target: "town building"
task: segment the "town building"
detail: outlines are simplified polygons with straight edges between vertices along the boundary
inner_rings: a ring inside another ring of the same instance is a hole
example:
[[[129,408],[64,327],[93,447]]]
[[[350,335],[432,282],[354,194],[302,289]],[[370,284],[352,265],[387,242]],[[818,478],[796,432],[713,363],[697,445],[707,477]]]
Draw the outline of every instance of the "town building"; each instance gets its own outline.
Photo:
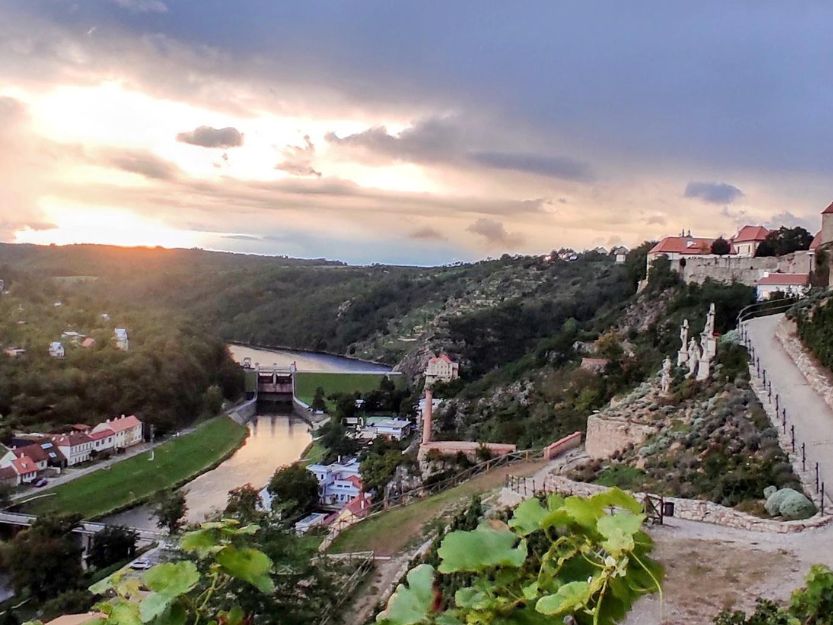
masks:
[[[368,418],[366,425],[362,432],[364,438],[374,438],[378,436],[382,436],[390,439],[401,440],[410,435],[412,427],[411,421],[405,419],[401,419],[394,417],[386,417],[380,418]]]
[[[766,228],[762,226],[757,226],[745,225],[731,241],[734,254],[741,257],[755,257],[758,247],[766,238],[770,231]]]
[[[70,433],[56,436],[52,439],[54,444],[66,459],[67,466],[72,466],[91,460],[91,452],[95,449],[93,440],[86,434],[78,432],[72,432]]]
[[[454,362],[447,354],[443,353],[429,359],[425,372],[425,382],[427,386],[437,381],[444,382],[449,382],[459,377],[459,363]]]
[[[123,328],[116,328],[114,331],[115,344],[117,348],[123,351],[128,351],[129,347],[129,343],[127,330]]]
[[[323,526],[325,524],[326,520],[329,515],[325,513],[312,513],[304,517],[294,524],[294,530],[297,535],[303,535],[315,527]]]
[[[38,467],[31,459],[24,455],[25,456],[17,457],[9,464],[17,476],[17,483],[18,485],[32,482],[37,479],[38,473]]]
[[[87,435],[93,443],[93,450],[99,453],[115,449],[115,432],[110,428],[105,427],[101,429],[94,429]]]
[[[50,343],[49,349],[48,351],[50,356],[54,358],[64,358],[65,352],[63,345],[59,342],[55,341]]]
[[[22,447],[13,449],[12,451],[17,459],[26,459],[34,465],[37,472],[44,471],[48,468],[49,458],[46,452],[38,444],[33,444]]]
[[[761,301],[769,299],[776,293],[783,294],[786,296],[803,296],[810,288],[810,279],[809,274],[775,273],[766,273],[756,284],[757,299]]]
[[[135,415],[123,416],[114,419],[110,419],[95,426],[91,431],[90,435],[106,430],[111,430],[113,434],[113,448],[118,449],[124,449],[143,442],[143,424]]]
[[[319,504],[324,506],[341,508],[360,494],[363,490],[359,463],[355,458],[342,462],[336,462],[328,465],[314,464],[309,465],[307,469],[315,475],[319,483]]]

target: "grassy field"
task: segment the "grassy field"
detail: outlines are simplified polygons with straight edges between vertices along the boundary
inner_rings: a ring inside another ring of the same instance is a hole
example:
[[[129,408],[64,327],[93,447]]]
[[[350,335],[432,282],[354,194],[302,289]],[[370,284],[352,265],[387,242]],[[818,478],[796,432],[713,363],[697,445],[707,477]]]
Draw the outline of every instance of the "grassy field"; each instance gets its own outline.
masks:
[[[326,396],[337,393],[348,393],[359,392],[364,393],[378,388],[381,380],[385,377],[386,373],[370,374],[315,372],[298,372],[296,376],[296,396],[302,401],[310,405],[318,387],[322,387]],[[404,375],[396,375],[391,377],[397,385],[405,385]]]
[[[411,543],[421,539],[429,525],[451,513],[461,506],[466,504],[472,495],[481,494],[502,486],[507,474],[520,476],[533,474],[544,465],[544,461],[533,461],[506,467],[502,467],[481,475],[456,487],[431,496],[412,504],[390,510],[352,526],[339,535],[328,550],[332,553],[372,550],[381,555],[393,555],[400,552]]]
[[[301,460],[309,464],[317,463],[324,459],[327,454],[327,448],[323,446],[320,442],[314,441],[307,447],[301,459]]]
[[[72,481],[39,494],[56,493],[52,496],[42,498],[23,505],[23,512],[35,514],[54,512],[80,513],[89,520],[145,500],[160,490],[179,485],[208,469],[226,457],[241,445],[247,434],[246,428],[223,416],[214,418],[201,425],[192,433],[172,439],[156,448],[154,462],[149,461],[149,453],[143,453]]]

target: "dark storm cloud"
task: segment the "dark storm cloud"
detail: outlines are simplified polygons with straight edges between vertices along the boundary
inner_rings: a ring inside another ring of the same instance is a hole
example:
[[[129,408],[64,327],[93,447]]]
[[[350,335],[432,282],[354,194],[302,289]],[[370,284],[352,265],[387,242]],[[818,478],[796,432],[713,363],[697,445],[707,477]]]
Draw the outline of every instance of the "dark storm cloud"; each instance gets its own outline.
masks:
[[[466,126],[462,120],[450,117],[420,119],[398,134],[391,134],[385,126],[373,127],[361,132],[341,137],[333,133],[327,133],[326,140],[334,145],[361,150],[371,157],[422,163],[450,163],[465,167],[483,167],[513,171],[574,181],[591,181],[593,176],[589,165],[569,157],[521,152],[479,150],[475,144],[477,132]]]
[[[716,182],[689,182],[686,187],[683,195],[688,198],[695,198],[709,203],[718,204],[729,204],[742,197],[745,194],[737,187],[728,183]]]
[[[200,126],[191,131],[182,132],[176,135],[177,141],[208,148],[231,148],[243,145],[243,135],[234,127],[215,128],[208,126]]]

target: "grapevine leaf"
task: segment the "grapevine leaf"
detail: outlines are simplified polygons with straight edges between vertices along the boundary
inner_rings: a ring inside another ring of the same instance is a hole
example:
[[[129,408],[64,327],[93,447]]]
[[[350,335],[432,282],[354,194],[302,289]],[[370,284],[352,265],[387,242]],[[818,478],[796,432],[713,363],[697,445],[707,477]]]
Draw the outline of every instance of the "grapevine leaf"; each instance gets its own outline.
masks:
[[[538,595],[539,591],[539,585],[537,581],[521,588],[525,599],[530,600],[534,599]]]
[[[156,565],[144,574],[143,579],[147,587],[159,594],[172,599],[189,591],[195,587],[199,581],[200,575],[194,563],[187,560]]]
[[[603,507],[597,506],[593,501],[576,496],[572,496],[565,499],[564,509],[575,523],[586,529],[595,529],[597,521],[603,513]]]
[[[386,609],[377,616],[377,622],[395,625],[413,625],[426,620],[432,608],[434,600],[434,568],[426,563],[411,570],[407,575],[406,579],[408,585],[399,584],[396,590],[389,600]]]
[[[484,592],[475,588],[470,587],[466,587],[458,590],[455,594],[455,603],[458,608],[481,610],[488,608],[490,603],[490,597]]]
[[[112,603],[109,612],[108,617],[106,622],[112,625],[142,625],[142,621],[139,615],[139,608],[138,604],[127,602],[129,601],[120,600]]]
[[[573,612],[578,608],[585,605],[591,599],[591,591],[590,586],[587,582],[581,581],[570,582],[559,587],[555,594],[545,596],[538,600],[536,606],[536,610],[541,613],[552,616],[563,615]]]
[[[603,548],[611,554],[616,555],[632,551],[635,547],[634,537],[640,530],[644,519],[644,515],[636,515],[629,512],[624,512],[599,518],[597,525],[597,530],[606,539],[601,543]]]
[[[550,512],[561,508],[564,504],[565,498],[555,493],[553,493],[547,496],[547,508]]]
[[[436,625],[464,625],[457,617],[455,617],[452,613],[444,612],[437,617],[435,621]]]
[[[219,551],[223,547],[219,543],[213,531],[209,527],[185,533],[180,542],[180,547],[184,552],[194,553],[200,558],[204,558],[215,552]]]
[[[542,520],[548,515],[547,511],[536,498],[530,498],[519,504],[515,510],[512,518],[509,522],[509,526],[513,528],[520,536],[526,536],[540,529]]]
[[[168,606],[166,610],[153,621],[153,625],[185,625],[187,618],[187,613],[184,606],[178,601]]]
[[[643,505],[631,495],[615,487],[607,490],[592,497],[588,500],[592,505],[597,507],[601,510],[611,506],[624,509],[634,514],[640,514],[644,512]]]
[[[522,540],[516,547],[517,535],[510,531],[490,529],[484,525],[473,531],[457,531],[449,533],[442,542],[438,554],[442,562],[438,570],[442,573],[449,573],[461,571],[470,571],[474,572],[498,566],[521,567],[526,560],[527,552],[526,540]]]
[[[149,623],[168,609],[174,598],[158,592],[152,592],[145,597],[139,605],[139,610],[142,622]]]
[[[220,564],[224,571],[233,577],[249,583],[256,587],[262,592],[268,594],[274,592],[274,583],[269,574],[272,569],[272,561],[264,552],[251,548],[238,548],[229,544],[216,555],[216,561]]]

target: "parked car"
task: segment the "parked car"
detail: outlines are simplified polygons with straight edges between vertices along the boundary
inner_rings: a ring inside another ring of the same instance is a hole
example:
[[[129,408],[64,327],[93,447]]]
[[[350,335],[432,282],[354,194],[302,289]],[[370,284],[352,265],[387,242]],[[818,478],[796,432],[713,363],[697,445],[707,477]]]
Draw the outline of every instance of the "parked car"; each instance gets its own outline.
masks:
[[[38,488],[46,486],[48,484],[48,480],[45,478],[40,478],[33,482],[33,486],[37,487]]]
[[[144,558],[140,558],[130,563],[129,568],[136,570],[145,570],[149,569],[154,565],[148,559]]]

